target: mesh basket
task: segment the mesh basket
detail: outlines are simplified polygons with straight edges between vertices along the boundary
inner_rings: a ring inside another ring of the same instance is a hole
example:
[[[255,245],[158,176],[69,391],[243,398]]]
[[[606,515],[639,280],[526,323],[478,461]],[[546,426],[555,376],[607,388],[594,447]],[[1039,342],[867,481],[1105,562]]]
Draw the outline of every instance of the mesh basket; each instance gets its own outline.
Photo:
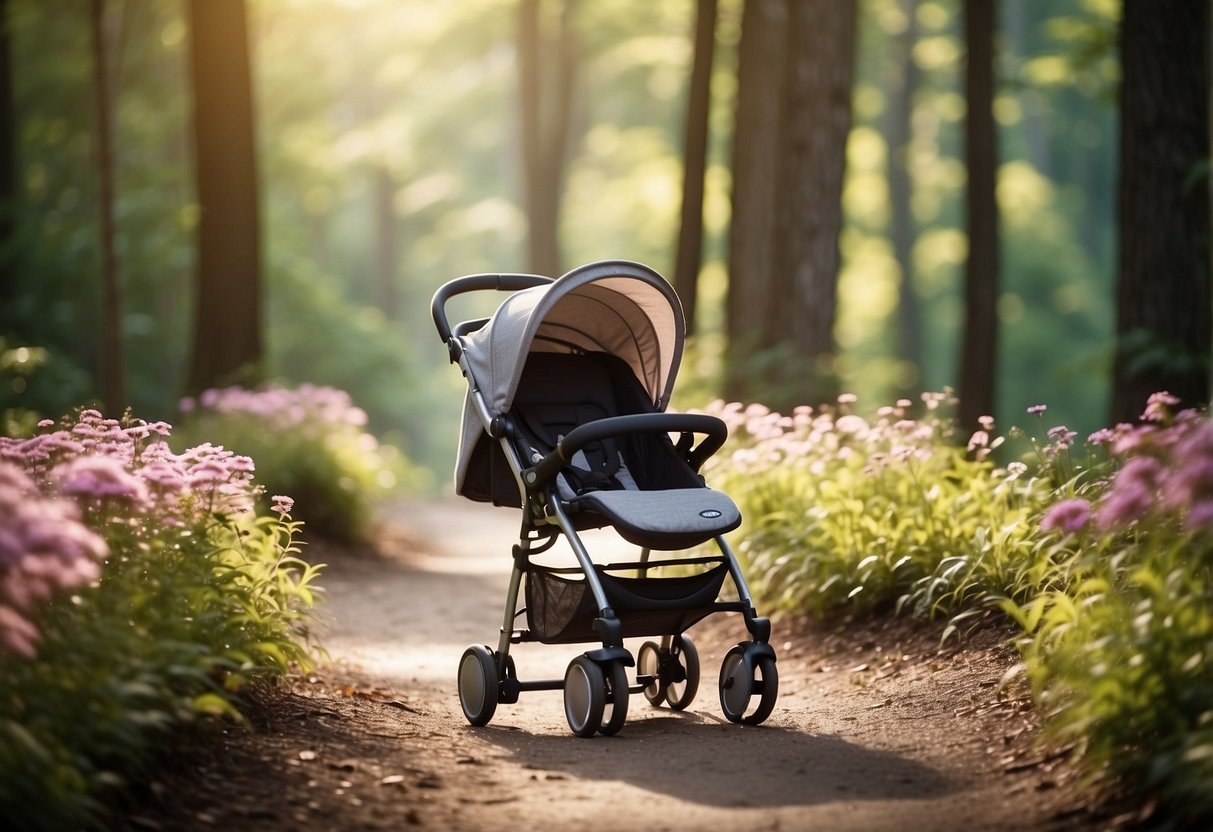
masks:
[[[609,602],[621,621],[624,637],[648,636],[680,633],[716,609],[715,603],[728,571],[724,563],[697,575],[670,577],[621,577],[608,574],[601,565],[595,568]],[[528,627],[533,634],[543,643],[567,643],[595,641],[599,639],[592,626],[599,613],[593,597],[584,579],[566,577],[551,569],[533,564],[528,568],[525,592]]]

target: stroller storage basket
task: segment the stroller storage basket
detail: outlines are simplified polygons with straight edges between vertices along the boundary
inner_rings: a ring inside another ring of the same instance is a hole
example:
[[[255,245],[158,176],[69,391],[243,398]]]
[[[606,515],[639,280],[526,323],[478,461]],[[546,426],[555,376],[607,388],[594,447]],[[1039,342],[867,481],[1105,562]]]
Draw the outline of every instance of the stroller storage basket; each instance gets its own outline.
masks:
[[[609,574],[606,567],[596,565],[595,570],[611,605],[622,621],[624,637],[650,636],[681,632],[721,607],[716,602],[728,570],[725,562],[708,570],[691,576],[659,577],[622,577]],[[592,625],[599,614],[594,599],[584,580],[564,577],[555,569],[532,564],[527,568],[526,605],[528,625],[532,634],[543,643],[576,643],[598,640]],[[629,568],[641,568],[640,563]]]

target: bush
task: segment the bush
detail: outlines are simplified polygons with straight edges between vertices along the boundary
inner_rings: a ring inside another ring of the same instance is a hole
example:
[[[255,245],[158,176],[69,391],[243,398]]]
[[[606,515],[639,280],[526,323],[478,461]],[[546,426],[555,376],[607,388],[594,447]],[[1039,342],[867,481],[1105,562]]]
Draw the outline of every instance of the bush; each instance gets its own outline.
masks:
[[[925,414],[914,419],[908,399],[879,410],[871,422],[852,412],[853,397],[843,396],[836,407],[800,408],[789,418],[761,407],[718,403],[708,408],[729,422],[736,451],[715,461],[707,472],[712,482],[735,496],[746,520],[739,552],[747,562],[756,594],[782,609],[807,611],[820,615],[841,610],[876,612],[907,608],[926,615],[962,613],[986,594],[1024,581],[1021,571],[1036,542],[1026,519],[1048,498],[1048,487],[1021,462],[997,468],[988,456],[1001,442],[981,430],[965,448],[954,445],[954,425],[939,412],[949,401],[945,393],[923,394]]]
[[[293,390],[274,385],[255,390],[237,387],[209,390],[181,404],[188,417],[179,433],[185,443],[207,439],[257,460],[259,478],[270,493],[290,494],[295,500],[296,514],[313,533],[340,540],[361,540],[369,534],[377,499],[402,482],[409,482],[416,472],[401,455],[365,431],[366,414],[352,403],[348,394],[334,388],[304,384]]]
[[[1047,730],[1057,743],[1071,744],[1094,780],[1144,806],[1157,804],[1159,821],[1177,828],[1207,827],[1213,819],[1213,564],[1213,422],[1191,410],[1172,418],[1167,408],[1176,401],[1165,393],[1154,395],[1139,426],[1124,425],[1092,435],[1092,442],[1110,448],[1113,467],[1078,495],[1056,503],[1040,521],[1056,565],[1054,580],[1026,604],[1002,603],[1028,634],[1021,642],[1026,669],[1049,720]]]
[[[259,517],[251,510],[258,493],[251,459],[206,444],[175,455],[164,441],[170,426],[128,419],[120,423],[88,409],[59,428],[43,421],[40,433],[28,439],[0,438],[0,642],[0,815],[16,829],[58,829],[103,824],[105,804],[154,760],[168,733],[207,715],[237,716],[240,693],[253,679],[278,677],[295,664],[308,665],[308,614],[317,590],[311,585],[318,569],[296,558],[298,523],[289,519],[289,498],[276,498],[278,516]]]

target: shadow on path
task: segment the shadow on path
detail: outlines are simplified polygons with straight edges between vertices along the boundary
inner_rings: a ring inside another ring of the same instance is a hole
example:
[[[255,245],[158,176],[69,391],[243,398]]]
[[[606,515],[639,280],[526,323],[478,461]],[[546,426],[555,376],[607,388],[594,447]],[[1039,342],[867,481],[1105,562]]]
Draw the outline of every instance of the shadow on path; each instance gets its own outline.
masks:
[[[575,779],[623,782],[642,789],[709,806],[728,807],[762,807],[807,806],[838,802],[930,799],[955,790],[945,777],[928,766],[890,753],[866,748],[832,736],[819,736],[772,726],[754,728],[729,724],[689,713],[629,721],[619,736],[588,741],[562,736],[529,734],[513,728],[488,726],[476,735],[508,752],[516,764],[532,769],[558,772]]]

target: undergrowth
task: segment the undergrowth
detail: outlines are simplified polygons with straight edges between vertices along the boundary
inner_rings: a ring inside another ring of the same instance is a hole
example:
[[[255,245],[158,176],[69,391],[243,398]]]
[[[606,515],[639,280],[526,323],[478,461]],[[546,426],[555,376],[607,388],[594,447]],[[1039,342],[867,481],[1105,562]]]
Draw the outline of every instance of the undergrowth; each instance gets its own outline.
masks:
[[[1110,796],[1128,800],[1160,827],[1191,828],[1213,824],[1213,425],[1203,412],[1171,413],[1176,400],[1163,392],[1152,397],[1140,422],[1098,431],[1082,446],[1064,425],[1047,426],[1043,404],[1029,409],[1039,422],[1033,435],[1011,430],[1029,448],[1020,458],[1000,466],[993,453],[1003,442],[989,419],[961,445],[945,394],[924,394],[920,414],[906,399],[865,419],[853,412],[853,396],[821,409],[799,408],[789,417],[759,406],[717,403],[709,408],[731,424],[733,454],[716,459],[707,471],[710,481],[735,497],[746,520],[739,548],[756,594],[780,609],[825,615],[903,613],[948,619],[944,637],[952,636],[970,619],[997,609],[1020,625],[1022,664],[1046,721],[1045,740],[1069,748],[1091,782]]]

